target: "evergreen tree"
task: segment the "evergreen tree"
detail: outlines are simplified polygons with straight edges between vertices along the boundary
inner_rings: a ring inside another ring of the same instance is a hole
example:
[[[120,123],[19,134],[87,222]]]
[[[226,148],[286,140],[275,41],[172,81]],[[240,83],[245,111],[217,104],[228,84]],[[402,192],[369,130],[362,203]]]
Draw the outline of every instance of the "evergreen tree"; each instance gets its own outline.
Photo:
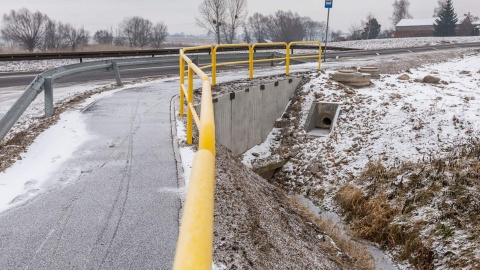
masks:
[[[365,23],[365,27],[362,33],[361,32],[362,39],[376,39],[381,31],[381,26],[376,19],[377,18],[369,17],[368,19],[367,17],[367,22]]]
[[[439,14],[439,18],[435,20],[434,29],[435,27],[434,35],[437,36],[455,36],[456,34],[455,28],[458,21],[458,19],[453,7],[452,0],[447,0],[445,4]]]

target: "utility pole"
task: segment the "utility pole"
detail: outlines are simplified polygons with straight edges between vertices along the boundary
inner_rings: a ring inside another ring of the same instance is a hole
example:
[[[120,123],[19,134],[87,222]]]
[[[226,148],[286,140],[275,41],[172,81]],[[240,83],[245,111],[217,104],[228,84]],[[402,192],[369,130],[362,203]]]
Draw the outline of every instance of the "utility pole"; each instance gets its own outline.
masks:
[[[328,40],[329,24],[330,10],[333,6],[333,0],[325,0],[325,8],[329,9],[328,10],[327,20],[326,35],[325,45],[324,56],[324,62],[326,62],[327,52]]]

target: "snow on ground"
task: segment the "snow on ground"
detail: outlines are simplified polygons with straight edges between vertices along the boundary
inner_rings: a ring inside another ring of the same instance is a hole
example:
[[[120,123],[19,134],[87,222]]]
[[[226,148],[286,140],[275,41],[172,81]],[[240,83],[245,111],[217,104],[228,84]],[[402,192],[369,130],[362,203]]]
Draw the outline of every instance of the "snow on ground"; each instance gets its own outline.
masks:
[[[328,87],[328,76],[324,75],[314,79],[303,88],[313,89],[304,105],[302,123],[305,121],[309,106],[315,98],[315,93],[320,93],[323,100],[343,102],[342,113],[335,133],[327,139],[321,138],[314,140],[305,148],[303,155],[315,158],[318,151],[326,154],[326,158],[349,165],[341,166],[342,170],[331,166],[330,180],[344,179],[361,171],[370,160],[380,156],[391,164],[407,158],[411,160],[417,160],[430,155],[443,155],[449,152],[453,146],[475,134],[480,134],[480,94],[478,90],[480,86],[480,56],[476,56],[412,70],[411,79],[407,81],[397,80],[397,76],[387,75],[375,82],[374,87],[355,90],[356,94],[352,96],[333,85]],[[445,84],[433,85],[413,81],[431,74],[437,76],[443,80]],[[325,153],[326,148],[333,149]],[[312,149],[319,150],[312,153]]]
[[[480,36],[471,36],[469,37],[430,37],[408,38],[393,38],[385,39],[363,40],[348,41],[336,42],[329,42],[328,44],[332,46],[348,48],[352,48],[368,50],[385,49],[401,48],[410,47],[419,47],[436,45],[447,44],[469,43],[476,42],[480,42]]]
[[[374,80],[374,86],[358,89],[353,89],[334,82],[329,79],[331,71],[326,74],[312,74],[310,82],[304,85],[300,93],[301,107],[299,126],[303,127],[308,112],[313,101],[342,102],[342,110],[336,129],[330,136],[313,138],[306,135],[303,130],[294,130],[286,135],[293,145],[287,147],[286,151],[291,153],[289,161],[276,176],[276,181],[283,184],[286,189],[311,198],[325,209],[336,209],[333,198],[340,188],[358,177],[365,169],[370,161],[380,160],[386,168],[398,166],[403,163],[419,161],[431,157],[437,158],[444,157],[451,153],[457,145],[473,137],[478,137],[480,132],[480,54],[452,60],[444,63],[428,65],[409,71],[410,80],[397,80],[398,75],[382,75],[381,80]],[[470,235],[459,229],[448,241],[435,241],[435,252],[440,255],[453,251],[470,256],[472,251],[479,248],[477,243],[466,239]],[[259,154],[258,159],[269,159],[270,155],[285,154],[281,152],[271,152],[267,149],[276,149],[275,145],[268,142],[250,149],[243,157],[244,163],[249,164],[255,160],[253,153]],[[418,220],[427,220],[435,224],[436,210],[427,206],[413,212],[410,222]],[[427,75],[437,76],[442,80],[440,84],[428,84],[421,81]],[[421,234],[429,235],[439,229],[434,226],[425,226]],[[445,267],[446,260],[439,258],[435,261],[436,266]],[[285,135],[274,129],[270,135],[277,137]]]
[[[88,133],[84,119],[81,111],[97,101],[108,97],[119,91],[134,87],[139,87],[146,84],[150,84],[153,82],[147,82],[128,86],[94,95],[88,98],[82,103],[75,107],[75,110],[70,110],[62,114],[58,123],[50,127],[38,136],[28,148],[26,152],[21,154],[21,159],[16,161],[14,165],[0,173],[0,212],[7,210],[20,204],[48,189],[52,185],[57,184],[46,181],[61,169],[62,164],[70,158],[74,152],[78,150],[82,145],[90,140],[95,140],[94,136]],[[24,115],[26,123],[30,123],[36,119],[32,115],[43,115],[43,100],[38,101],[38,97],[34,105],[30,107],[28,113]],[[78,93],[94,88],[94,85],[64,87],[60,92],[62,97],[66,99]],[[71,177],[72,179],[79,175],[80,171],[71,171]],[[69,179],[63,179],[65,183],[69,183]],[[17,129],[22,129],[22,126],[18,126]]]
[[[89,90],[112,84],[112,81],[97,81],[97,82],[78,84],[73,85],[67,84],[56,84],[54,87],[54,103],[57,104],[61,103],[74,96],[85,92]],[[11,133],[7,135],[5,139],[8,140],[11,135],[16,132],[27,129],[35,119],[43,117],[45,108],[44,101],[44,94],[40,93],[27,109],[13,128]],[[0,92],[0,118],[3,117],[12,106],[23,93],[25,91],[25,87],[10,87],[8,88],[2,88]]]
[[[21,154],[21,160],[19,160],[11,167],[4,172],[0,173],[0,212],[16,206],[37,195],[53,183],[48,183],[48,179],[61,168],[62,164],[69,159],[72,155],[83,143],[96,138],[88,133],[81,110],[72,110],[61,115],[59,122],[48,129],[37,137],[31,146],[29,146],[27,152]],[[84,108],[100,99],[107,97],[120,90],[115,90],[96,95],[87,99],[80,107]],[[72,177],[80,175],[80,171],[71,172]],[[75,87],[71,91],[79,89]],[[69,182],[66,178],[64,182]]]

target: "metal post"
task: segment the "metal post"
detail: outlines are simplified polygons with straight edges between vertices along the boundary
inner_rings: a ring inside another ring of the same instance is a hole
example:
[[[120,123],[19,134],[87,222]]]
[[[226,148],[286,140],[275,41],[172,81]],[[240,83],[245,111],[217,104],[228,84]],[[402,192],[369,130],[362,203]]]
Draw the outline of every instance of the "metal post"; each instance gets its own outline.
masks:
[[[117,86],[121,86],[123,85],[120,74],[117,62],[116,61],[112,61],[112,67],[115,75],[116,81]]]
[[[328,38],[329,20],[330,12],[330,8],[328,8],[327,22],[326,33],[325,47],[324,54],[324,62],[326,62],[327,52]]]
[[[254,62],[254,53],[252,47],[249,47],[249,75],[250,79],[253,79],[254,65],[253,60]]]
[[[184,85],[185,79],[184,81],[185,73],[185,61],[182,56],[183,53],[181,51],[180,56],[180,79],[180,99],[179,110],[180,116],[183,116],[184,114],[184,93],[182,89],[182,85]]]
[[[54,110],[53,91],[53,79],[49,77],[50,78],[45,78],[44,83],[45,111],[45,116],[46,118],[50,118],[53,116]]]
[[[193,116],[192,112],[188,106],[187,111],[187,144],[192,144],[193,142]],[[189,65],[188,72],[188,87],[187,106],[194,103],[193,102],[193,70]]]
[[[213,50],[211,57],[212,61],[212,66],[211,70],[212,74],[212,85],[216,85],[216,76],[217,66],[216,67],[217,62],[216,59],[217,45]]]
[[[291,44],[288,44],[286,50],[286,75],[288,76],[290,72],[290,52]]]

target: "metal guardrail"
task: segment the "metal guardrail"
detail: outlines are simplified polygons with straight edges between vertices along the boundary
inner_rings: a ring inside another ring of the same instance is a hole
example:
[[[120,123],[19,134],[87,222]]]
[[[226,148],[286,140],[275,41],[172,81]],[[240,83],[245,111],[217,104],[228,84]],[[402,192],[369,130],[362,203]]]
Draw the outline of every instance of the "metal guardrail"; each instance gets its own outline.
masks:
[[[215,128],[213,104],[209,78],[201,69],[212,68],[212,85],[216,84],[216,67],[221,66],[244,64],[249,64],[249,76],[253,79],[254,63],[284,60],[286,61],[286,72],[288,76],[290,63],[292,59],[318,58],[318,69],[321,68],[322,47],[320,42],[293,42],[289,44],[283,43],[243,44],[222,44],[215,46],[190,47],[180,50],[180,97],[179,112],[180,116],[184,116],[185,96],[187,100],[187,130],[186,135],[188,144],[193,144],[193,122],[197,125],[199,136],[199,149],[195,155],[183,213],[173,270],[204,269],[212,269],[213,243],[215,168]],[[217,50],[232,47],[242,47],[249,51],[249,59],[244,61],[217,63]],[[255,60],[255,49],[262,46],[283,47],[286,51],[285,57]],[[212,55],[212,61],[210,65],[200,67],[194,64],[192,60],[185,53],[196,50],[210,50]],[[194,73],[202,80],[201,116],[198,116],[193,103],[193,93]],[[292,46],[301,44],[315,44],[320,52],[316,55],[291,56],[290,51]],[[188,83],[185,87],[185,62],[188,66]]]
[[[127,59],[129,60],[109,61],[101,61],[70,65],[61,67],[47,71],[37,76],[27,88],[25,92],[20,97],[9,110],[0,120],[0,140],[4,138],[9,131],[41,92],[44,91],[45,99],[45,117],[49,118],[53,116],[54,111],[53,88],[55,81],[61,78],[73,75],[100,70],[113,71],[115,76],[117,85],[122,85],[122,82],[119,70],[119,66],[130,66],[152,64],[162,62],[158,59],[154,60],[148,59]]]
[[[113,51],[80,52],[56,52],[34,53],[8,54],[0,54],[0,62],[5,61],[43,60],[60,59],[80,59],[81,63],[83,59],[92,58],[108,58],[131,57],[145,57],[149,56],[153,57],[157,56],[174,55],[179,55],[179,50],[174,48],[168,48],[170,49],[146,50],[135,50]],[[219,52],[236,51],[244,51],[248,49],[242,47],[229,47],[220,49]],[[329,47],[329,50],[342,51],[354,51],[360,49],[336,47]],[[315,49],[317,48],[307,45],[295,45],[290,48],[293,49]],[[256,48],[260,50],[267,49],[284,49],[280,46],[276,47],[268,46],[259,46]],[[209,53],[210,51],[203,49],[191,51],[188,53]]]
[[[128,59],[110,60],[82,63],[64,66],[47,71],[40,74],[35,78],[22,95],[4,116],[0,120],[0,140],[2,140],[17,121],[39,94],[43,91],[45,96],[45,117],[50,118],[54,113],[54,109],[53,90],[55,82],[60,79],[66,77],[99,70],[113,71],[117,85],[122,85],[122,81],[120,71],[122,68],[129,67],[155,65],[161,65],[178,64],[178,57],[159,57],[157,58],[138,58]],[[205,54],[196,54],[194,58],[194,63],[211,62],[211,55]],[[235,54],[223,54],[220,58],[227,61],[243,60],[246,56]],[[273,53],[258,53],[259,58],[273,58]]]

